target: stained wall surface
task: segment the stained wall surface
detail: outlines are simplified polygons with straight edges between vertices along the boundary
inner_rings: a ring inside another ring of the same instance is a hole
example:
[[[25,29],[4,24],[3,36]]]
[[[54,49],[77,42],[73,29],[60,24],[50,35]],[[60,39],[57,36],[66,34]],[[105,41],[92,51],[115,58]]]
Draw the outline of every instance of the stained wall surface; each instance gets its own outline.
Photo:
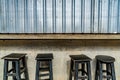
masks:
[[[35,80],[35,69],[36,67],[35,58],[38,52],[39,53],[53,53],[54,57],[53,62],[53,68],[54,80],[68,80],[69,74],[69,66],[70,60],[69,55],[84,54],[92,58],[91,64],[92,66],[92,80],[94,80],[95,70],[95,56],[98,55],[109,55],[115,57],[116,60],[115,63],[116,80],[119,80],[120,78],[120,41],[118,40],[0,40],[0,58],[8,54],[13,53],[27,53],[27,57],[28,57],[27,61],[29,76],[30,80]],[[3,60],[0,59],[0,80],[3,80]]]

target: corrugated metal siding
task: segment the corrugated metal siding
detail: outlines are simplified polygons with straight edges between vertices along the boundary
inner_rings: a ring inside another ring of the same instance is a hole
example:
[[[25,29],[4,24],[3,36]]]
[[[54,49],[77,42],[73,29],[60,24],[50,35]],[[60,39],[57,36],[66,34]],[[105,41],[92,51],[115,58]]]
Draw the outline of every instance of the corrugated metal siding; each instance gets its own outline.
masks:
[[[120,33],[120,0],[0,0],[0,33]]]

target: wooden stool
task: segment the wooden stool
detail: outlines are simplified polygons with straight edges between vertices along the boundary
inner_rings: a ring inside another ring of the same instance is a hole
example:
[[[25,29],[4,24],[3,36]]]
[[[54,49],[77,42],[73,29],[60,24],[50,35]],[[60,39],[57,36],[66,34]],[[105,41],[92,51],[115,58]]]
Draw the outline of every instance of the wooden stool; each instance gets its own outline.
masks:
[[[25,56],[27,54],[21,54],[13,53],[11,54],[10,54],[2,58],[3,60],[4,58],[4,71],[3,80],[8,80],[8,76],[12,76],[13,78],[13,80],[21,80],[21,75],[24,71],[25,76],[25,80],[29,80],[28,76],[27,67]],[[8,69],[9,65],[9,62],[12,62],[12,69],[8,70],[9,68]],[[22,63],[22,68],[21,66]]]
[[[52,65],[53,54],[49,53],[47,54],[38,54],[36,58],[36,79],[34,80],[39,80],[39,78],[40,76],[40,78],[44,76],[48,76],[49,74],[49,79],[40,79],[41,80],[53,80],[53,76]],[[39,75],[39,72],[44,72],[45,71],[49,71],[49,73],[43,74],[40,73]],[[49,63],[46,65],[45,63],[46,66],[45,67],[41,64],[45,62]]]
[[[71,59],[70,70],[69,80],[72,80],[72,72],[74,72],[74,80],[79,80],[80,79],[85,80],[86,79],[91,80],[91,65],[90,64],[91,58],[87,57],[88,56],[81,54],[83,55],[70,55]],[[78,76],[78,72],[82,72],[81,76]],[[81,64],[81,69],[79,69],[79,64]],[[85,68],[85,66],[86,66],[86,67]]]
[[[112,56],[101,55],[97,55],[96,58],[96,69],[95,76],[95,80],[103,80],[103,78],[106,78],[108,80],[113,79],[111,80],[116,80],[115,73],[114,64],[115,58],[111,57]],[[101,64],[105,64],[106,66],[106,70],[103,70],[103,65]],[[103,75],[104,72],[106,75]]]

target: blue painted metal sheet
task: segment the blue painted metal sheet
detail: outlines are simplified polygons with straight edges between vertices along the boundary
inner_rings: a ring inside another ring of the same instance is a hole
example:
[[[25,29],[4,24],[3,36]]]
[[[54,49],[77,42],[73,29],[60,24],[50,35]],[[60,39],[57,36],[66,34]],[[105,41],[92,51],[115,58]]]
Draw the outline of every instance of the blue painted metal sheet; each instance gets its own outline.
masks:
[[[0,0],[0,33],[120,33],[120,0]]]

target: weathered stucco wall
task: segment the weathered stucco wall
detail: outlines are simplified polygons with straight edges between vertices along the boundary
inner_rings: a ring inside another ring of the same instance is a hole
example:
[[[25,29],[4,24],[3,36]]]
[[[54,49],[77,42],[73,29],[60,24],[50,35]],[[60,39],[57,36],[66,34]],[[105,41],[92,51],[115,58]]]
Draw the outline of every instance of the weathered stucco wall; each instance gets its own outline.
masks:
[[[68,80],[69,74],[69,62],[70,60],[69,55],[72,54],[85,54],[92,58],[93,59],[91,63],[92,67],[92,80],[94,80],[95,64],[95,56],[100,54],[104,55],[108,55],[112,56],[116,58],[115,66],[116,76],[117,79],[115,80],[120,80],[120,40],[0,40],[0,58],[6,55],[14,52],[19,53],[27,53],[28,58],[27,63],[28,61],[28,69],[30,80],[35,80],[35,68],[36,64],[35,62],[35,58],[38,52],[39,53],[45,53],[49,52],[53,53],[54,57],[53,64],[53,68],[54,80]],[[0,60],[0,80],[3,80],[3,60]]]

